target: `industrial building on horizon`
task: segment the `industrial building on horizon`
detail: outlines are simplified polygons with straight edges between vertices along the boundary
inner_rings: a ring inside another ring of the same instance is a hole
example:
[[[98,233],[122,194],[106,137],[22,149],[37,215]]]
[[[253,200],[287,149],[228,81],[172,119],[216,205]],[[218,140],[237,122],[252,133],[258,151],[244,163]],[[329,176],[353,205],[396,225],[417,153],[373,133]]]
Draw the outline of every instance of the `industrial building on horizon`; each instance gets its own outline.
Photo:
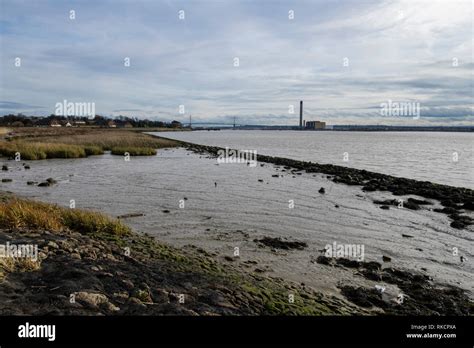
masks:
[[[321,129],[326,129],[326,123],[321,121],[305,121],[304,125],[304,129],[312,130]]]
[[[301,99],[300,104],[300,111],[299,126],[300,130],[306,129],[309,130],[322,130],[326,128],[326,123],[321,121],[307,121],[303,120],[303,102]]]

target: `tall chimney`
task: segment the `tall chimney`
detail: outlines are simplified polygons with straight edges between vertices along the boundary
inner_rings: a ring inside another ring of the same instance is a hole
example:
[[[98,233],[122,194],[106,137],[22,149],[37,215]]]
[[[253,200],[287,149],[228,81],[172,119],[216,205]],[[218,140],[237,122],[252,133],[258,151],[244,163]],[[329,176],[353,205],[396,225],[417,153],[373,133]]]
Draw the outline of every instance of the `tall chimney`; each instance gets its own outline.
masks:
[[[303,102],[301,99],[300,104],[300,119],[299,123],[300,129],[303,129]]]

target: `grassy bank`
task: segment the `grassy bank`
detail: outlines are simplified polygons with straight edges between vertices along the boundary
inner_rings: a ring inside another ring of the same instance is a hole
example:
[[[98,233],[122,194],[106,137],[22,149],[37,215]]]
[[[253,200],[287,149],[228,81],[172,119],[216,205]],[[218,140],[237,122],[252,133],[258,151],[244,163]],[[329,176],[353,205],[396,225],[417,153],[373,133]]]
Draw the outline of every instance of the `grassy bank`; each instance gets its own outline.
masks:
[[[288,314],[301,315],[354,314],[361,310],[339,299],[326,297],[300,286],[276,279],[245,273],[231,264],[222,264],[204,250],[191,246],[177,249],[158,242],[153,238],[134,233],[117,221],[98,213],[57,207],[53,205],[4,195],[0,202],[0,243],[19,241],[38,245],[40,257],[37,261],[18,258],[0,258],[0,314],[110,315],[115,314],[130,315],[134,314],[217,315],[267,315]],[[71,293],[78,297],[78,304],[69,301]],[[289,294],[294,294],[294,301],[288,301]],[[183,304],[179,299],[181,295],[186,299]],[[123,252],[128,248],[129,254]]]
[[[20,153],[22,160],[37,160],[49,158],[79,158],[94,155],[99,155],[104,153],[104,151],[110,151],[115,155],[123,155],[128,152],[130,156],[147,156],[156,155],[156,149],[177,146],[177,143],[171,140],[163,139],[158,138],[132,130],[115,129],[79,128],[63,128],[59,129],[49,128],[27,128],[23,129],[15,130],[15,134],[9,141],[5,140],[0,140],[0,155],[10,158],[14,158],[16,153]]]
[[[130,229],[118,220],[111,219],[102,214],[95,212],[77,209],[68,209],[54,205],[35,201],[16,198],[4,198],[4,200],[0,205],[0,227],[11,229],[39,229],[59,233],[68,229],[87,234],[96,233],[104,233],[114,235],[125,235],[130,233]]]

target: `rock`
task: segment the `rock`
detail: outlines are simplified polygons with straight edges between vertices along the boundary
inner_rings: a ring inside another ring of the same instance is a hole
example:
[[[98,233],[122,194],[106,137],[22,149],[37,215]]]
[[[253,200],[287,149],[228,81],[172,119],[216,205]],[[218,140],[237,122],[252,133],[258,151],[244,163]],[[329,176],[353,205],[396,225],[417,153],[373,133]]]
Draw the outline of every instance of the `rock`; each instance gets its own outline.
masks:
[[[388,210],[391,208],[387,205],[383,205],[379,207],[384,210]]]
[[[419,205],[416,203],[415,203],[409,198],[408,200],[403,202],[403,207],[412,210],[417,210],[421,209]],[[432,204],[428,202],[424,204]]]
[[[474,209],[474,201],[471,201],[464,203],[462,207],[464,209],[470,210],[473,211]]]
[[[302,250],[308,246],[307,243],[303,242],[295,241],[286,241],[279,238],[263,237],[265,238],[263,238],[259,240],[255,239],[254,242],[258,243],[274,248],[287,250],[294,249]]]
[[[125,214],[117,216],[117,219],[123,219],[127,218],[138,217],[145,216],[145,214],[143,213],[128,213],[130,214]]]
[[[413,198],[408,198],[408,200],[407,201],[414,204],[421,205],[432,205],[432,203],[428,201],[424,200],[421,200]]]
[[[405,234],[402,234],[402,237],[407,238],[413,238],[413,236]]]
[[[74,259],[81,260],[82,258],[80,254],[76,253],[72,253],[71,252],[70,257]]]
[[[331,259],[325,256],[321,255],[322,256],[318,256],[318,258],[316,260],[317,263],[325,265],[330,265],[331,263]]]
[[[375,285],[375,289],[379,291],[381,293],[383,293],[385,291],[385,287],[380,285]]]
[[[146,308],[146,305],[139,300],[138,298],[134,297],[129,297],[126,304],[131,305],[129,304],[137,306],[142,309]]]
[[[455,214],[459,211],[458,210],[454,208],[450,207],[444,207],[446,208],[439,209],[437,208],[432,210],[439,213],[449,214],[447,215]]]
[[[39,258],[42,260],[46,259],[48,256],[44,251],[40,251],[38,254]]]
[[[463,229],[465,226],[465,224],[460,221],[455,221],[451,222],[450,226],[456,229]]]
[[[382,258],[383,262],[391,262],[391,258],[387,256],[383,255]]]
[[[339,208],[339,204],[338,206],[336,203],[335,208]]]
[[[130,297],[129,296],[128,292],[124,291],[120,292],[113,293],[113,297],[117,298],[121,300],[126,300]]]
[[[8,182],[12,182],[12,179],[8,178],[4,178],[0,181],[5,183]]]
[[[473,219],[468,216],[464,215],[460,215],[456,213],[454,214],[449,215],[450,218],[454,220],[450,225],[452,227],[458,229],[462,229],[472,224],[473,224]]]
[[[138,299],[143,303],[153,303],[153,302],[149,289],[140,289],[135,292],[133,296],[134,297]]]
[[[52,185],[48,182],[42,182],[38,184],[38,187],[48,187]]]
[[[248,260],[243,263],[250,264],[258,264],[258,262],[254,260]]]
[[[122,280],[122,282],[125,287],[126,288],[130,290],[134,288],[135,286],[133,282],[131,280],[125,279],[126,280]]]
[[[321,194],[325,194],[325,188],[321,187],[318,192]]]
[[[381,292],[374,288],[369,289],[361,287],[356,288],[351,286],[342,286],[341,289],[341,293],[350,301],[360,306],[365,308],[369,308],[373,306],[380,307],[386,307],[382,298]]]
[[[27,181],[27,185],[36,185],[37,183],[38,182],[32,181]]]
[[[365,186],[361,189],[365,192],[372,192],[377,190],[376,187],[372,186]]]
[[[367,279],[375,281],[381,281],[382,279],[382,278],[379,272],[375,270],[369,269],[365,269],[365,268],[360,270],[360,273]]]
[[[30,168],[30,166],[28,165],[24,165],[24,169],[27,170],[31,169]]]
[[[258,179],[258,182],[263,182],[263,180],[262,179]]]
[[[233,261],[236,259],[232,257],[226,255],[224,258],[226,261]]]
[[[57,183],[57,181],[55,179],[51,178],[47,178],[46,181],[47,182],[51,184],[52,185]]]
[[[210,294],[202,297],[203,301],[212,305],[223,308],[230,309],[237,309],[233,304],[228,301],[225,297],[217,293],[212,293]]]
[[[357,268],[361,266],[361,263],[355,260],[353,260],[342,258],[337,258],[336,260],[336,264],[349,268]]]
[[[9,169],[7,165],[2,165],[2,171],[8,171]]]
[[[170,211],[168,210],[162,210],[163,213],[170,213]]]
[[[374,271],[378,271],[381,270],[382,266],[381,264],[375,261],[369,261],[371,262],[366,262],[362,263],[362,267],[368,270]]]
[[[279,177],[279,174],[273,174],[272,177]]]
[[[102,307],[110,311],[117,311],[121,309],[114,305],[113,305],[105,295],[98,293],[94,293],[83,291],[74,293],[75,297],[75,300],[91,308],[98,308]]]
[[[169,303],[169,294],[166,290],[159,288],[157,289],[155,289],[151,295],[152,297],[153,303]]]
[[[57,243],[53,241],[49,241],[47,244],[48,248],[54,249],[58,249],[59,247]]]

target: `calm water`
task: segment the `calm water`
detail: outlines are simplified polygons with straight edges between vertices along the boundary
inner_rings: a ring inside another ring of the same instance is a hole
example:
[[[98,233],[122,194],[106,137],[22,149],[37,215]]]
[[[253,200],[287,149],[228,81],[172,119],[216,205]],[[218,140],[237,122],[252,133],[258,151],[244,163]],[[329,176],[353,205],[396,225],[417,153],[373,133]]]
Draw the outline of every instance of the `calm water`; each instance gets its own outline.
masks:
[[[246,131],[223,130],[217,131],[174,132],[166,133],[167,137],[199,144],[210,145],[239,149],[254,150],[261,154],[311,161],[321,163],[329,163],[373,171],[397,176],[440,183],[455,186],[474,188],[474,157],[473,153],[474,139],[474,134],[466,133],[424,132],[334,132],[264,131]]]

